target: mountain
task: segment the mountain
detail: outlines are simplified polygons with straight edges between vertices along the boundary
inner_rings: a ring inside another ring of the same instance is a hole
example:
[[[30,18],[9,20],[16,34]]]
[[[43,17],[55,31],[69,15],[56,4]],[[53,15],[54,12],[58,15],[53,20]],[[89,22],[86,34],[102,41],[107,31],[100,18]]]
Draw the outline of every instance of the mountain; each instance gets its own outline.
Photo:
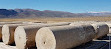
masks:
[[[100,16],[111,15],[111,12],[90,12],[86,13],[94,16]]]
[[[13,10],[1,9],[0,10],[0,18],[7,18],[11,16],[16,16],[14,15],[19,14],[17,12]]]
[[[63,17],[67,18],[74,17],[88,17],[101,16],[105,16],[103,17],[110,16],[111,14],[111,12],[95,12],[81,13],[73,13],[60,11],[56,11],[46,10],[42,11],[31,9],[0,9],[0,18],[50,18],[48,17],[55,18],[59,18]]]

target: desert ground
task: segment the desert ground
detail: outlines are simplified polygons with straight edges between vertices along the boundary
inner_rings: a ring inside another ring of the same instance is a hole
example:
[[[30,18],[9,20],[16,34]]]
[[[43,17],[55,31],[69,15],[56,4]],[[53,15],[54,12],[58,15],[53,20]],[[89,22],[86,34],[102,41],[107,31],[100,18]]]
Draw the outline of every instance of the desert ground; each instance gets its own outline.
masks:
[[[32,18],[32,19],[0,19],[0,22],[13,22],[13,21],[21,22],[21,21],[24,21],[24,22],[36,22],[36,23],[54,23],[54,22],[97,21],[99,22],[99,21],[103,21],[104,23],[105,21],[111,21],[111,17],[85,17],[85,18],[84,17],[83,18]],[[93,41],[81,45],[71,49],[109,49],[111,47],[110,45],[111,45],[110,41],[111,41],[111,33],[107,34],[108,35],[100,39],[94,40]],[[0,49],[17,49],[15,45],[6,45],[2,41],[0,42]],[[31,49],[34,49],[34,48],[31,48]],[[35,49],[36,49],[36,48]]]
[[[23,19],[19,18],[21,19],[17,18],[19,19],[13,18],[8,18],[10,19],[3,18],[5,19],[0,19],[0,21],[7,21],[5,22],[10,21],[25,21],[38,22],[68,22],[81,21],[111,21],[111,17],[78,17],[74,18],[31,18],[27,19],[29,18],[25,19]]]

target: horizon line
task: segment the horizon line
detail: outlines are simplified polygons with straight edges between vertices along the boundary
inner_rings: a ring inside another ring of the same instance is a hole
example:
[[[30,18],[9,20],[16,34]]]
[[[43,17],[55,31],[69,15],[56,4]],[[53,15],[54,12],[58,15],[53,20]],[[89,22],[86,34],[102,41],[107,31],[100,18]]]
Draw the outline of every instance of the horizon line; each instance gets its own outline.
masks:
[[[86,12],[69,12],[72,13],[97,13],[110,12],[111,14],[111,11],[88,11]],[[7,10],[14,9],[12,10],[17,9],[29,9],[42,11],[47,11],[45,10],[34,9],[30,8],[0,8],[1,9],[9,9]],[[64,12],[68,12],[70,11],[66,11],[54,10],[47,10],[48,11],[55,11]]]

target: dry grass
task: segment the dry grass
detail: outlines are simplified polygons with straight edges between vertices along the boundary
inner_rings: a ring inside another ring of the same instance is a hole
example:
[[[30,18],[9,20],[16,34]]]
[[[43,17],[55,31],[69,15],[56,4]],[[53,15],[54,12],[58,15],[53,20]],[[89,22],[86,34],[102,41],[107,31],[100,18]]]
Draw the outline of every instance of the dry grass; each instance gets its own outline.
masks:
[[[80,21],[111,21],[111,17],[80,17],[78,18],[37,18],[25,19],[0,19],[0,21],[25,21],[38,22],[67,22]]]

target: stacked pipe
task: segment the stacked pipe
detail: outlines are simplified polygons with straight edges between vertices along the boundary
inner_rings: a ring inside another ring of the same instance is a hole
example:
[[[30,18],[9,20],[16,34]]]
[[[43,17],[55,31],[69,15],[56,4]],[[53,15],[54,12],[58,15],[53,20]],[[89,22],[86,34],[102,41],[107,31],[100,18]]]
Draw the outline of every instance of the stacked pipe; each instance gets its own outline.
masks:
[[[18,26],[22,26],[35,25],[41,25],[43,24],[34,23],[32,24],[7,24],[3,25],[2,30],[2,39],[5,44],[9,45],[14,44],[14,36],[15,30]]]
[[[4,25],[0,25],[0,41],[2,41],[2,26]]]
[[[106,23],[109,27],[109,33],[111,33],[111,22],[106,22]]]
[[[73,26],[69,25],[70,26],[63,26],[49,27],[44,27],[38,30],[38,32],[36,34],[36,39],[35,37],[37,49],[67,49],[81,45],[83,43],[85,43],[92,40],[95,36],[95,34],[96,34],[93,26],[91,25],[77,25],[75,26],[71,25]]]
[[[23,22],[0,22],[0,41],[2,41],[2,29],[3,25],[8,24],[21,24]],[[6,30],[6,29],[5,28],[5,30]]]
[[[14,44],[14,32],[16,28],[16,27],[24,25],[25,24],[5,24],[4,26],[3,24],[2,31],[2,39],[5,44]]]
[[[69,25],[75,25],[73,26],[77,25],[81,25],[90,24],[98,23],[94,21],[76,21],[78,22],[73,22]]]
[[[22,24],[22,22],[0,22],[0,25],[9,24]]]
[[[79,22],[72,23],[69,25],[76,25],[74,26],[79,25],[91,24],[95,29],[96,34],[95,39],[100,38],[108,34],[109,32],[109,28],[107,24],[103,22],[81,22],[83,21]]]
[[[51,23],[47,24],[39,23],[23,23],[25,24],[20,23],[16,24],[18,23],[12,23],[8,22],[8,23],[3,22],[2,24],[0,21],[0,30],[1,28],[0,32],[2,30],[2,34],[0,33],[0,40],[3,39],[3,42],[6,44],[11,44],[15,43],[17,48],[21,49],[25,49],[33,47],[36,47],[36,45],[38,49],[66,49],[78,46],[81,44],[88,42],[95,38],[95,39],[100,38],[108,34],[109,32],[109,23],[108,25],[104,23],[98,22],[100,23],[96,22],[92,22],[94,21],[88,22],[84,22],[80,21],[82,22],[67,23],[69,22],[65,23],[67,22],[59,23]],[[5,24],[7,25],[4,25]]]
[[[96,33],[95,39],[100,38],[108,34],[109,32],[109,28],[107,24],[103,23],[98,23],[94,24],[90,24],[95,28],[97,35]]]
[[[15,39],[15,43],[17,48],[21,49],[25,49],[33,47],[37,47],[35,46],[36,44],[35,43],[35,39],[36,33],[40,28],[45,27],[56,26],[69,25],[71,23],[55,23],[53,24],[54,23],[50,24],[38,25],[24,26],[20,26],[16,28],[15,33],[15,37],[14,35]]]

